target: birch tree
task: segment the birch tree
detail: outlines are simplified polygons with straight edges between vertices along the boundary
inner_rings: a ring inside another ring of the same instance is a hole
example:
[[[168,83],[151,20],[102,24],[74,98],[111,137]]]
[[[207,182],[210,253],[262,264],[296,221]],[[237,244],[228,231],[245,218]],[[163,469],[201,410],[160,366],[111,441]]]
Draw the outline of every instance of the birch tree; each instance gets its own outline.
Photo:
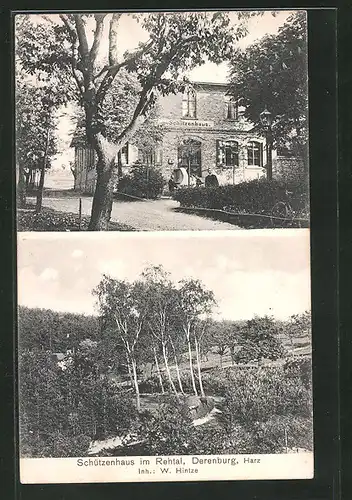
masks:
[[[177,314],[179,323],[182,329],[187,347],[189,360],[189,366],[192,384],[192,388],[195,395],[199,395],[196,385],[192,356],[192,344],[194,341],[198,368],[198,373],[201,374],[200,348],[199,343],[201,335],[197,329],[202,318],[211,313],[216,303],[214,295],[212,291],[206,289],[202,283],[196,279],[191,278],[180,281],[178,292]],[[201,387],[201,394],[205,393]]]
[[[114,279],[104,274],[102,279],[98,286],[94,289],[93,294],[97,296],[99,312],[104,319],[106,324],[111,326],[115,331],[120,340],[125,352],[128,369],[130,371],[136,396],[136,401],[137,409],[140,410],[140,393],[139,389],[137,368],[139,343],[146,317],[147,311],[146,305],[142,299],[143,295],[141,291],[142,286],[141,282],[137,281],[130,283],[126,281]]]
[[[169,358],[169,348],[171,341],[171,334],[170,330],[173,326],[173,317],[175,305],[175,290],[167,272],[165,272],[161,266],[151,266],[142,273],[146,287],[145,292],[147,297],[148,311],[147,323],[151,336],[156,344],[160,346],[163,358],[165,368],[170,386],[173,392],[177,395],[177,390],[174,383],[170,369]],[[176,355],[174,350],[174,360],[177,367],[178,378],[181,391],[183,393],[182,385],[180,381]],[[161,379],[160,370],[159,372],[159,379]]]

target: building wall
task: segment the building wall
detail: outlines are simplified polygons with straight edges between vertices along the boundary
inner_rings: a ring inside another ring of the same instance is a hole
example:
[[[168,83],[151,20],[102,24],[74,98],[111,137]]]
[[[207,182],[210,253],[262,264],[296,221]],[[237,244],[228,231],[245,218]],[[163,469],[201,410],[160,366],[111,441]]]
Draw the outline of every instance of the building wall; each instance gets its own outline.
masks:
[[[261,142],[263,151],[263,166],[266,162],[265,147],[265,139],[250,131],[253,126],[242,117],[241,110],[237,119],[227,119],[227,98],[225,85],[195,85],[196,95],[196,118],[182,118],[182,94],[171,94],[160,98],[160,122],[163,126],[165,131],[163,139],[163,161],[162,170],[165,177],[170,178],[172,172],[178,165],[178,148],[184,139],[193,139],[201,143],[201,174],[204,179],[210,169],[214,170],[220,183],[236,183],[264,176],[267,171],[262,167],[254,167],[248,166],[247,157],[247,144],[253,140]],[[239,145],[239,164],[235,169],[231,167],[224,167],[217,165],[217,140],[228,141],[236,141]]]
[[[179,166],[179,146],[185,139],[193,139],[201,143],[201,177],[205,178],[209,169],[214,170],[218,178],[220,184],[237,183],[266,176],[266,145],[265,138],[252,130],[253,126],[242,115],[240,107],[237,119],[227,119],[227,106],[226,85],[208,84],[202,84],[196,83],[194,87],[196,94],[196,118],[182,118],[182,93],[168,95],[160,97],[158,102],[160,111],[158,121],[162,126],[164,134],[161,146],[161,163],[156,165],[162,172],[166,180],[170,179],[173,170]],[[96,178],[96,172],[95,168],[96,158],[87,148],[76,146],[76,166],[78,171],[74,189],[84,192],[94,193]],[[290,178],[299,174],[304,167],[296,159],[276,156],[273,151],[273,178]],[[237,141],[239,146],[239,164],[236,168],[219,165],[217,155],[217,140],[226,141]],[[248,164],[247,145],[252,141],[260,142],[262,149],[262,166],[252,166]],[[133,145],[128,144],[128,162],[123,160],[123,173],[127,173],[131,165],[139,158],[137,149]]]
[[[93,194],[95,189],[97,175],[96,168],[97,157],[95,151],[87,146],[82,145],[80,146],[76,146],[75,151],[75,165],[77,174],[74,185],[74,189],[81,192]],[[128,151],[128,162],[125,154],[123,154],[121,159],[122,165],[122,173],[126,173],[128,171],[128,167],[134,163],[138,158],[138,149],[129,144],[127,145]]]

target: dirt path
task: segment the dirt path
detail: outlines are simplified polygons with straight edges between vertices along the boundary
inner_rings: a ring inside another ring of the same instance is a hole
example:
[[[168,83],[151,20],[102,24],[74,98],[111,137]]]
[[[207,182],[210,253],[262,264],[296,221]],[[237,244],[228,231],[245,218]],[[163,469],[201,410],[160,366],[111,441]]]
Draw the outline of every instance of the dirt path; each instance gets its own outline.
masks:
[[[178,212],[173,210],[179,206],[178,202],[168,199],[127,202],[114,201],[113,206],[111,220],[132,226],[138,230],[150,231],[167,230],[235,230],[242,229],[237,226],[224,222],[204,218],[197,215]],[[78,197],[48,197],[43,199],[43,206],[47,207],[60,211],[78,213]],[[82,215],[90,215],[91,211],[92,197],[82,197]]]

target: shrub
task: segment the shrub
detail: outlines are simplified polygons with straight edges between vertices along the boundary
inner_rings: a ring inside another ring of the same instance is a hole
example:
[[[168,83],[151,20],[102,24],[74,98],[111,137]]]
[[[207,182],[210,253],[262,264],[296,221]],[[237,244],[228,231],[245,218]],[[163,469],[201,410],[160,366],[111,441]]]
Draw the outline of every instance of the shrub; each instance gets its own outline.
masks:
[[[260,179],[241,183],[237,185],[228,185],[208,188],[204,187],[185,187],[177,189],[173,194],[173,198],[180,203],[180,207],[193,207],[215,209],[226,209],[239,213],[265,214],[270,215],[273,206],[279,201],[286,201],[286,196],[285,191],[293,192],[289,198],[290,203],[295,211],[303,216],[309,214],[309,191],[308,184],[296,181],[286,182],[275,180]]]
[[[154,199],[158,198],[161,194],[165,183],[165,181],[160,170],[152,166],[136,165],[131,168],[131,172],[120,179],[118,186],[118,193],[134,196],[139,198]]]
[[[222,407],[223,424],[229,429],[236,425],[251,426],[258,422],[263,422],[275,415],[284,417],[288,415],[311,419],[312,409],[311,391],[306,388],[302,381],[286,377],[283,368],[267,368],[228,371],[232,386],[227,390]]]
[[[247,363],[251,361],[265,359],[276,360],[283,357],[285,353],[285,349],[279,337],[279,328],[277,323],[270,317],[262,317],[264,318],[255,317],[254,319],[248,320],[239,333],[239,345],[241,345],[240,349],[234,353],[233,357],[236,362]]]
[[[87,442],[93,439],[104,439],[116,435],[125,436],[139,419],[132,395],[125,393],[117,388],[104,377],[99,377],[83,372],[81,361],[73,356],[71,363],[63,371],[54,360],[50,352],[37,349],[30,351],[22,352],[19,359],[20,378],[19,385],[21,403],[20,414],[21,442],[21,454],[34,457],[53,456],[78,456],[87,450]]]
[[[145,412],[139,432],[142,443],[139,447],[138,454],[147,455],[200,454],[281,453],[299,448],[312,450],[312,410],[311,391],[307,390],[300,379],[288,377],[284,368],[272,368],[230,369],[205,376],[203,383],[214,384],[213,388],[222,388],[225,397],[222,403],[216,405],[222,412],[212,424],[193,427],[191,413],[187,406],[187,398],[177,400],[174,396],[163,397],[156,412]]]
[[[301,379],[304,385],[308,388],[310,388],[312,384],[312,362],[310,357],[306,356],[293,356],[295,357],[287,358],[283,367],[286,375],[286,377],[299,378]]]
[[[141,393],[152,393],[157,394],[161,393],[161,389],[159,379],[157,375],[154,375],[144,380],[139,383],[139,388]],[[164,375],[162,378],[164,388],[168,388],[168,382]]]

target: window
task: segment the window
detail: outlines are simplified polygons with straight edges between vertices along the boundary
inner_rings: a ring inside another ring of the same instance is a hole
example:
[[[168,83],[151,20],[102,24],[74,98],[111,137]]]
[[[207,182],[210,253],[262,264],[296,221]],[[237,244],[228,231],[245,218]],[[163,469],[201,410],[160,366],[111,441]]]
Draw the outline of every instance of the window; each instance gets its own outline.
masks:
[[[262,155],[263,157],[262,148],[262,144],[258,142],[254,141],[253,141],[251,142],[250,142],[247,149],[248,157],[248,166],[257,166],[261,167],[263,163]]]
[[[230,99],[226,101],[227,109],[226,118],[230,120],[237,120],[238,118],[238,101],[235,101],[231,99]]]
[[[156,148],[153,148],[141,150],[139,150],[139,161],[144,164],[147,165],[161,165],[162,163],[162,151],[160,147]]]
[[[223,166],[239,166],[239,152],[238,143],[235,141],[217,141],[217,163]]]
[[[118,164],[121,165],[128,165],[129,156],[129,152],[128,143],[126,143],[121,149],[118,153]]]
[[[191,173],[197,175],[201,175],[201,142],[191,139],[189,139],[184,141],[178,148],[178,163],[179,167],[189,168]]]
[[[189,86],[187,86],[183,95],[182,106],[182,117],[187,118],[196,118],[196,94],[193,88]]]

